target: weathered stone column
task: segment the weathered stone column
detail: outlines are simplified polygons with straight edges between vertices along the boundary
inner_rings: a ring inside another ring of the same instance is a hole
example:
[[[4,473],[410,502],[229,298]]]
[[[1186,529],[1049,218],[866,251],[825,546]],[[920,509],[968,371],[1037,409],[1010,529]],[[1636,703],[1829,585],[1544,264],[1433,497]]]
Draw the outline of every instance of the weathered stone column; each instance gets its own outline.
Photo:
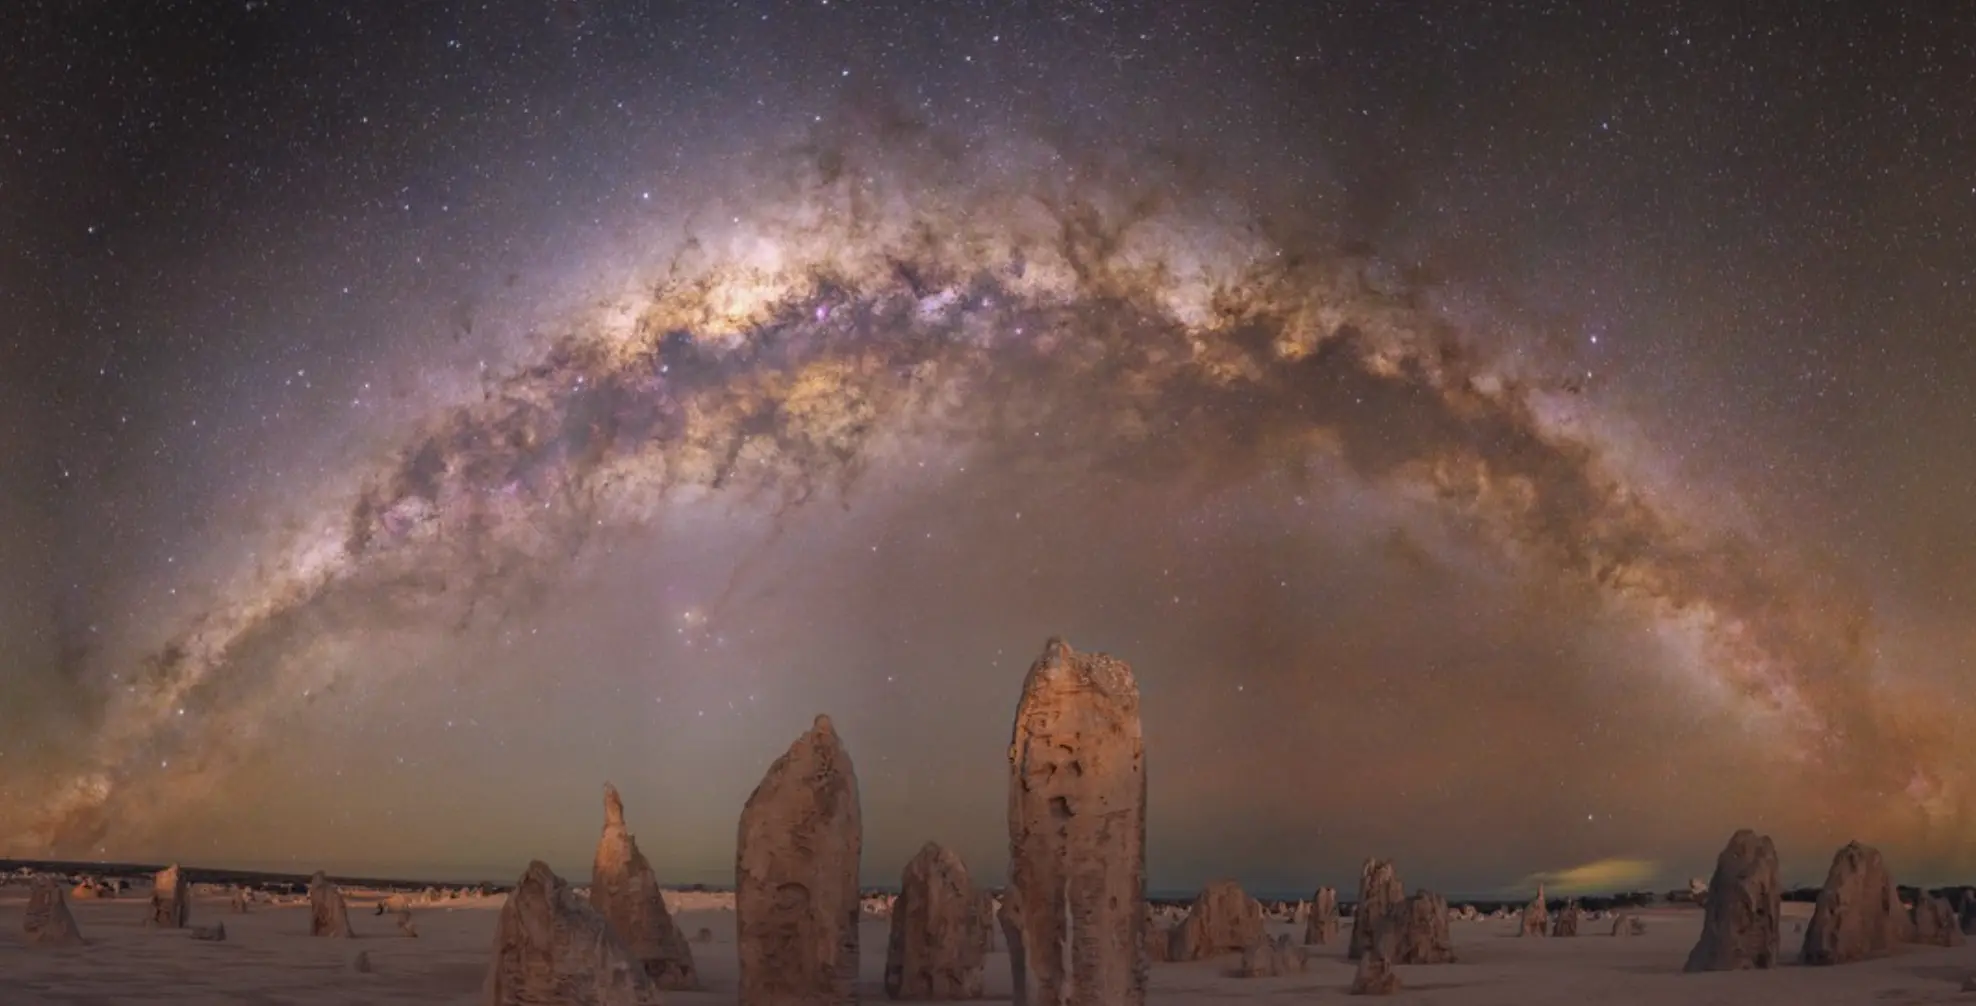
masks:
[[[1052,639],[1028,673],[1017,710],[1009,756],[1010,886],[1003,905],[1017,1006],[1142,1006],[1149,967],[1144,944],[1145,810],[1147,786],[1137,684],[1129,665],[1103,654],[1079,654],[1061,639]]]
[[[769,769],[746,803],[740,819],[736,868],[736,914],[741,1006],[840,1006],[855,1003],[859,960],[861,817],[857,782],[853,766],[828,717],[822,715]]]

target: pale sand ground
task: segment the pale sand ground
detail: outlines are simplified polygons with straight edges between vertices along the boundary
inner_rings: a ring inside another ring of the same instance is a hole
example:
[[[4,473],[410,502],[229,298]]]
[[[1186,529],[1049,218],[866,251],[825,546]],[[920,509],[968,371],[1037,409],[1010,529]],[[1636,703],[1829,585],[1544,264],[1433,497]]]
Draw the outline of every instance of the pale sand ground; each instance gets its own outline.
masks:
[[[143,928],[144,899],[70,902],[90,946],[56,949],[27,947],[19,937],[26,891],[16,886],[0,890],[0,1005],[167,1003],[230,1004],[476,1004],[501,897],[419,909],[415,915],[422,939],[397,938],[391,918],[368,915],[374,897],[351,894],[352,915],[359,940],[310,939],[305,907],[258,907],[248,915],[229,914],[224,898],[202,900],[194,907],[193,923],[225,922],[228,943],[196,942],[187,933]],[[1408,987],[1398,998],[1409,1002],[1509,1006],[1668,1004],[1847,1004],[1975,1002],[1958,984],[1976,971],[1976,948],[1911,948],[1894,958],[1833,968],[1784,967],[1770,972],[1682,975],[1678,970],[1699,931],[1701,914],[1693,908],[1644,911],[1649,933],[1637,938],[1517,939],[1514,921],[1455,922],[1450,925],[1461,964],[1397,968]],[[1344,1000],[1353,971],[1339,946],[1319,948],[1307,974],[1273,979],[1238,979],[1224,975],[1234,961],[1153,966],[1151,1004],[1268,1004]],[[715,942],[693,947],[708,991],[668,994],[667,1002],[682,1005],[735,1003],[734,929],[732,912],[698,907],[706,896],[682,896],[680,925],[689,936],[706,926]],[[886,920],[867,917],[862,931],[864,1002],[881,1002]],[[988,960],[989,998],[1008,998],[1007,957],[999,952]],[[1808,906],[1786,905],[1786,957],[1796,956],[1792,923],[1808,916]],[[376,971],[358,974],[349,966],[358,950],[367,950]],[[1593,922],[1589,931],[1604,934],[1610,922]]]

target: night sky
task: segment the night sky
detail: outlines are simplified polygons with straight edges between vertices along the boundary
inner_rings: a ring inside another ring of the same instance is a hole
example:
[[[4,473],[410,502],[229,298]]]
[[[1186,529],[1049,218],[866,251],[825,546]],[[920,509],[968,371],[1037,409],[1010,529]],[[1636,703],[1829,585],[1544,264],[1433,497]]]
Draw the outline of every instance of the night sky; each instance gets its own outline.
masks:
[[[1776,836],[1789,880],[1815,881],[1844,840],[1881,844],[1904,882],[1976,875],[1976,595],[1976,10],[1962,3],[806,2],[14,2],[0,18],[0,601],[0,854],[504,879],[535,855],[580,873],[600,827],[600,783],[620,786],[640,842],[668,881],[728,881],[738,810],[765,767],[821,711],[836,720],[863,787],[866,879],[884,883],[927,838],[953,846],[992,884],[1004,869],[1006,746],[1022,674],[1052,634],[1131,662],[1145,695],[1152,887],[1185,888],[1224,874],[1266,890],[1349,883],[1366,855],[1395,857],[1406,880],[1460,893],[1512,889],[1539,873],[1597,889],[1682,883],[1742,825]]]

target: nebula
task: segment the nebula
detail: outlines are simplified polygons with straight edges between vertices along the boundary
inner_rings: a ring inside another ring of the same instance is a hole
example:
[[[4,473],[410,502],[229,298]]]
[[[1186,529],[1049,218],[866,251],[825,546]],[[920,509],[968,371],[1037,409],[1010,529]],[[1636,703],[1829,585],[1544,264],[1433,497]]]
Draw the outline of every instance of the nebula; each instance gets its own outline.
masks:
[[[1706,498],[1648,486],[1631,469],[1567,366],[1500,332],[1464,327],[1436,309],[1433,286],[1401,280],[1374,255],[1310,241],[1184,165],[1100,157],[1039,145],[964,164],[940,144],[885,127],[808,145],[783,176],[738,186],[726,205],[706,210],[662,261],[647,262],[630,308],[577,313],[534,357],[404,431],[394,452],[344,480],[320,513],[138,666],[103,677],[84,768],[52,783],[8,851],[65,855],[149,826],[213,796],[305,694],[371,672],[334,656],[358,636],[406,627],[469,629],[538,603],[599,544],[693,501],[729,499],[783,511],[858,497],[865,472],[908,445],[951,448],[1020,480],[1024,471],[1062,465],[1123,481],[1307,479],[1322,461],[1381,491],[1433,503],[1457,533],[1666,636],[1669,671],[1780,744],[1803,767],[1807,801],[1924,809],[1920,831],[1945,838],[1966,818],[1962,746],[1941,706],[1877,667],[1874,612],[1865,593],[1813,562],[1813,552],[1713,518]]]

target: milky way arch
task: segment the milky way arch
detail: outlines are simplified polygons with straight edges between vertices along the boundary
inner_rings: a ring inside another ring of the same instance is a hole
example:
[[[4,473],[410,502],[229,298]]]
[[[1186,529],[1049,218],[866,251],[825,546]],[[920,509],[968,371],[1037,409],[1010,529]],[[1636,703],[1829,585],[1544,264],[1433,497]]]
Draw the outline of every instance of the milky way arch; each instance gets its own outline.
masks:
[[[151,810],[206,792],[265,738],[263,725],[292,702],[291,669],[341,634],[376,625],[462,625],[532,601],[599,535],[642,525],[682,498],[727,494],[789,506],[848,492],[889,441],[945,438],[990,452],[1017,473],[1025,460],[1077,461],[1105,477],[1155,479],[1186,471],[1239,479],[1333,457],[1367,480],[1431,498],[1515,558],[1637,614],[1699,634],[1699,672],[1740,712],[1778,727],[1793,754],[1862,791],[1922,796],[1938,814],[1959,818],[1958,783],[1933,752],[1947,734],[1938,716],[1890,691],[1873,692],[1871,607],[1832,578],[1808,575],[1767,543],[1705,526],[1652,502],[1624,479],[1592,428],[1546,418],[1568,390],[1527,362],[1441,320],[1361,258],[1300,246],[1175,171],[1071,162],[1050,152],[966,185],[936,151],[903,158],[810,148],[797,181],[750,194],[741,213],[695,229],[626,313],[575,321],[546,351],[406,434],[394,454],[357,476],[323,535],[294,545],[106,689],[87,769],[64,782],[44,817],[13,843],[30,851],[81,851]]]

